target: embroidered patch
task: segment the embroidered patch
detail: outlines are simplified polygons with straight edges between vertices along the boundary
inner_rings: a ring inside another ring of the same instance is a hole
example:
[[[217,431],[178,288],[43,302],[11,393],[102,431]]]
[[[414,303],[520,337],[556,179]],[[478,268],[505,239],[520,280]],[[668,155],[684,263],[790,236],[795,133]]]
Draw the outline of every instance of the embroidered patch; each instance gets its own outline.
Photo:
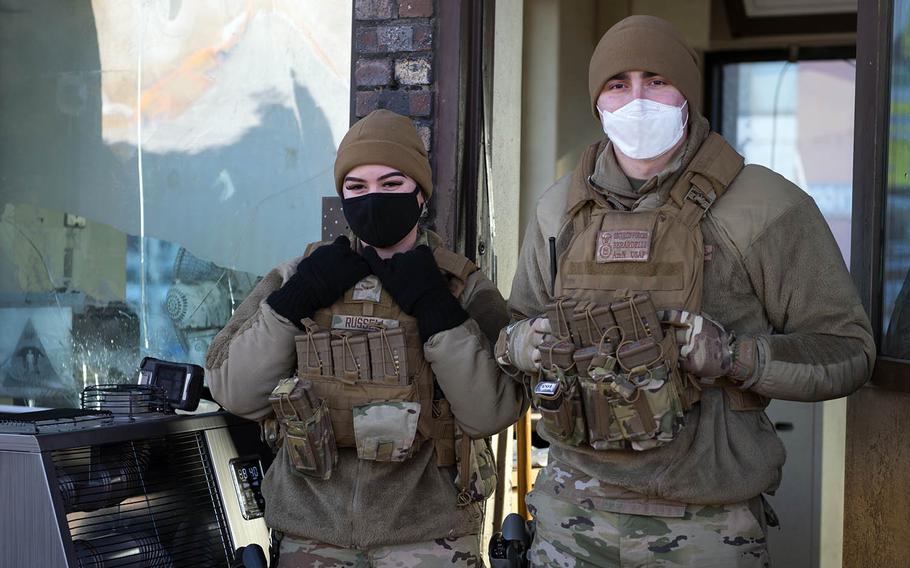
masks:
[[[399,327],[399,320],[387,319],[376,317],[357,315],[342,315],[336,314],[332,316],[332,329],[361,330],[367,330],[372,331],[382,328],[391,329]]]
[[[651,230],[635,230],[617,229],[613,230],[600,231],[598,235],[596,253],[596,263],[622,262],[645,262],[649,260],[651,237]]]
[[[352,297],[353,301],[368,301],[378,303],[382,292],[382,285],[378,278],[374,275],[369,275],[357,282],[354,287]]]

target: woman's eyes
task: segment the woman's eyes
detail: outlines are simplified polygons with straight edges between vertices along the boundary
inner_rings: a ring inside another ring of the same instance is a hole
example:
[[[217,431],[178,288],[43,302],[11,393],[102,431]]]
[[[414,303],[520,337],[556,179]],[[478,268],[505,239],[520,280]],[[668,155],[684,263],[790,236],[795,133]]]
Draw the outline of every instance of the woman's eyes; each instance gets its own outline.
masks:
[[[399,187],[404,184],[400,181],[388,181],[383,184],[383,186],[389,188],[394,188]]]
[[[345,189],[351,191],[357,191],[365,189],[365,185],[361,184],[352,184],[345,186]]]

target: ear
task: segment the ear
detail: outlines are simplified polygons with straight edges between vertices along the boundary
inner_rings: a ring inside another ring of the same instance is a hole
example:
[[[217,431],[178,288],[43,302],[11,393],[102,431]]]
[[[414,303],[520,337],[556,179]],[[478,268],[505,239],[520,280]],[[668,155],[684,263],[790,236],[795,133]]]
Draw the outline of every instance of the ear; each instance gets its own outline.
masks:
[[[418,205],[423,206],[426,201],[426,199],[422,190],[418,187],[420,189],[418,193],[417,198]]]

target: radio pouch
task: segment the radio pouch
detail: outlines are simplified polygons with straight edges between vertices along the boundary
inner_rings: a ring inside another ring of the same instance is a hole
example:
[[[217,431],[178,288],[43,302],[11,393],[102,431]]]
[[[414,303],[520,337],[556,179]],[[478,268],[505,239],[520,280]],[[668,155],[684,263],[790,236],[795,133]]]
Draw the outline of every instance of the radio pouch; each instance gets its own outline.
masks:
[[[326,401],[322,399],[312,400],[310,396],[310,382],[296,376],[281,381],[272,392],[269,399],[284,433],[284,447],[294,470],[304,475],[325,480],[329,479],[337,462],[337,449],[331,419]]]

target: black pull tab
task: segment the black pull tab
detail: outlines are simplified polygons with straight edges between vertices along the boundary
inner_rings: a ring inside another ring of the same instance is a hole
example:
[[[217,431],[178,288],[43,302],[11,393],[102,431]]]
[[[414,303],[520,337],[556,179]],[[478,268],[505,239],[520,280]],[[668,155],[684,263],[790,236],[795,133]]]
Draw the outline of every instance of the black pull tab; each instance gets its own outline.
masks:
[[[776,431],[790,431],[794,430],[794,425],[790,422],[777,422],[773,425]]]

